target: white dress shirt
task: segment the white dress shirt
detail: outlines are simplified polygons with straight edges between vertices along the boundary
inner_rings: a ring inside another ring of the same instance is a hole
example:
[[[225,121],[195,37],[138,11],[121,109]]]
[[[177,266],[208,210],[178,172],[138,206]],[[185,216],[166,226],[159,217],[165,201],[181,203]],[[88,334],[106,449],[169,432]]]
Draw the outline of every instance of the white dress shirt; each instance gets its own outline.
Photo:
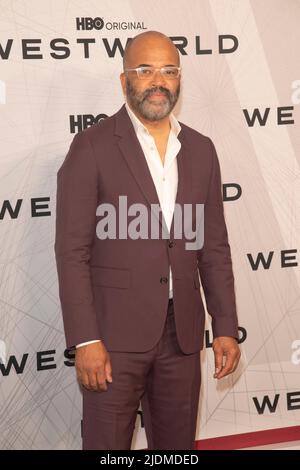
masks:
[[[154,183],[160,204],[161,209],[169,231],[170,230],[175,204],[178,182],[177,156],[181,147],[181,144],[177,137],[181,129],[181,127],[175,116],[171,113],[169,117],[171,127],[167,144],[165,156],[163,164],[155,142],[154,137],[150,134],[148,130],[132,111],[127,102],[125,106],[132,123],[146,159],[150,173]],[[171,267],[169,267],[169,298],[173,297],[173,287]],[[79,347],[101,340],[94,340],[79,344],[75,347]]]

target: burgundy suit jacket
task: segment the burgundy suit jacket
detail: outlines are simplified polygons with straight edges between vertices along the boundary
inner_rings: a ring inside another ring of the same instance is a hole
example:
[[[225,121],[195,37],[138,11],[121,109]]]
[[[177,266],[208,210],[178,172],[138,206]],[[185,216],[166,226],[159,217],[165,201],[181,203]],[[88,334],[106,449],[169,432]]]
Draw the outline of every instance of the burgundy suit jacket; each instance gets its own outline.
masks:
[[[159,238],[155,239],[99,239],[96,234],[96,224],[100,220],[96,213],[97,206],[104,202],[112,204],[118,209],[119,195],[126,195],[128,206],[135,203],[142,203],[150,209],[150,204],[159,204],[158,196],[141,147],[124,104],[115,114],[75,135],[65,159],[57,174],[56,227],[55,252],[58,273],[59,289],[67,347],[91,340],[102,339],[107,349],[112,351],[143,352],[153,348],[162,335],[167,309],[169,293],[169,263],[172,268],[174,311],[178,341],[182,351],[187,354],[200,351],[203,346],[205,315],[200,289],[200,280],[203,287],[208,312],[212,318],[213,336],[229,336],[238,337],[234,284],[230,249],[224,215],[219,161],[213,144],[209,138],[180,122],[181,130],[178,136],[182,146],[177,157],[178,171],[178,186],[176,203],[204,204],[204,246],[198,250],[186,250],[185,243],[190,240],[174,238],[174,218],[170,232],[170,239]]]

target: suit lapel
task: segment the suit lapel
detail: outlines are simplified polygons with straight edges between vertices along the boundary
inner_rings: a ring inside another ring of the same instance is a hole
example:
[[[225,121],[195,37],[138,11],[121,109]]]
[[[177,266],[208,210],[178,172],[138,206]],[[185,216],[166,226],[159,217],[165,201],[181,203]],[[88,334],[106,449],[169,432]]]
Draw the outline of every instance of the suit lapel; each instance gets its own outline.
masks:
[[[130,170],[141,190],[151,208],[151,203],[160,207],[159,199],[156,190],[151,174],[148,167],[147,162],[131,121],[129,117],[124,104],[115,116],[116,122],[115,131],[115,135],[121,137],[118,141],[118,145],[122,154],[125,159]],[[177,138],[181,141],[181,148],[177,156],[178,174],[178,185],[176,199],[177,204],[183,205],[184,201],[190,199],[189,195],[191,190],[191,168],[190,157],[182,128]],[[160,211],[158,219],[160,224],[167,230],[164,218]],[[170,233],[172,236],[174,228],[174,219],[173,217]]]
[[[181,143],[181,148],[177,156],[178,176],[178,183],[174,212],[176,209],[176,205],[180,206],[183,214],[184,204],[187,203],[191,203],[192,201],[191,195],[192,189],[192,177],[191,154],[187,146],[186,139],[184,139],[183,131],[182,128],[179,134],[178,133],[178,138]],[[174,239],[174,214],[173,216],[170,231],[170,239]],[[183,221],[183,215],[182,217],[182,223]]]

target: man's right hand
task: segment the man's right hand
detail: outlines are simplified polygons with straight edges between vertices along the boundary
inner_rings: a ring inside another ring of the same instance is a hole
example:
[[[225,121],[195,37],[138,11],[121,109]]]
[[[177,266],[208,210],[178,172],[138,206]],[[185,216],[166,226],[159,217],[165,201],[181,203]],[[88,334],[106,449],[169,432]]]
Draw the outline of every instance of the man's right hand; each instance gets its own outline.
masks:
[[[77,348],[75,355],[75,365],[77,373],[77,377],[80,384],[90,391],[107,391],[107,387],[106,380],[112,383],[112,368],[109,354],[102,342],[96,342]]]

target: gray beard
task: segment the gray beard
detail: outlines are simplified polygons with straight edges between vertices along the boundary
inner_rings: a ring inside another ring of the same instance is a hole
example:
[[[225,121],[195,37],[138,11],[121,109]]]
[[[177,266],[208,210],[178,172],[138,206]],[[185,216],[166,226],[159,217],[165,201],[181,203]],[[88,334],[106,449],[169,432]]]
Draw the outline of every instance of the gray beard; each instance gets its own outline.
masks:
[[[128,102],[134,110],[144,118],[150,121],[157,121],[162,119],[169,115],[177,103],[180,91],[180,85],[178,85],[177,91],[173,94],[167,90],[160,87],[156,87],[152,89],[150,95],[155,91],[164,93],[166,95],[162,99],[163,103],[158,105],[150,103],[147,98],[149,95],[149,91],[141,93],[137,93],[132,86],[129,80],[127,78],[126,83],[126,95]]]

